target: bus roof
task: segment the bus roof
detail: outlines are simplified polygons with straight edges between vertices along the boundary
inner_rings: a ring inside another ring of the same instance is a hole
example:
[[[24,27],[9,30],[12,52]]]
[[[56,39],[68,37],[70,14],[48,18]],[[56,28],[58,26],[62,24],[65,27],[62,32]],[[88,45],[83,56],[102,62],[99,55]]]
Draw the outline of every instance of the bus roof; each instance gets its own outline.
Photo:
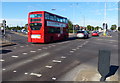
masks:
[[[48,13],[54,15],[55,15],[62,18],[66,18],[67,17],[63,17],[56,14],[51,13],[46,11],[32,11],[34,12],[29,12],[29,14],[36,13]]]

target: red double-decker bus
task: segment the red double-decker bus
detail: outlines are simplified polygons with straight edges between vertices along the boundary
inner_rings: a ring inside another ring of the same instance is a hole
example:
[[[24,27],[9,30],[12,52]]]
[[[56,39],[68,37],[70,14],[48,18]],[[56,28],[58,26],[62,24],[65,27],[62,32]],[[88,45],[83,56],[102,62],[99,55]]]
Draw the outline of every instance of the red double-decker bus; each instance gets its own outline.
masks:
[[[52,42],[58,40],[63,40],[68,38],[68,22],[67,18],[56,15],[45,11],[33,11],[35,12],[30,12],[28,16],[28,42],[39,43],[45,43]]]

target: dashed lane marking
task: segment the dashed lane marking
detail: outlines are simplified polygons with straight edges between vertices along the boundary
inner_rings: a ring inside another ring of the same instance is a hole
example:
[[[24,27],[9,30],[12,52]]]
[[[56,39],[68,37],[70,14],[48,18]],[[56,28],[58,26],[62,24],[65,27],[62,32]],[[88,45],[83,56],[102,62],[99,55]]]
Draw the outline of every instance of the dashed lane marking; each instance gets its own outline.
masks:
[[[76,48],[76,49],[80,49],[78,48],[80,47]]]
[[[35,51],[29,51],[32,52],[37,52]]]
[[[54,78],[53,76],[52,80],[56,80],[55,76]]]
[[[56,60],[52,60],[52,62],[59,63],[63,62],[62,61]]]
[[[43,49],[39,49],[37,50],[41,50]]]
[[[2,69],[4,71],[7,69]]]
[[[21,46],[19,47],[23,47],[25,46]]]
[[[21,53],[25,55],[29,53]]]
[[[50,68],[51,70],[52,66],[48,65],[44,67],[49,68]]]
[[[47,49],[49,48],[43,47],[43,49]]]
[[[42,75],[43,74],[31,73],[30,74],[30,75],[37,76],[37,77],[41,77]]]
[[[70,53],[73,53],[75,51],[70,51]]]
[[[6,61],[4,59],[0,59],[0,62]]]
[[[14,58],[18,58],[20,56],[10,56]]]
[[[18,72],[14,70],[13,72],[15,73]]]
[[[61,56],[61,58],[65,59],[67,57]]]
[[[26,72],[23,74],[27,75],[29,73]]]
[[[76,51],[76,49],[71,49],[74,51]]]
[[[16,49],[16,47],[13,48]]]

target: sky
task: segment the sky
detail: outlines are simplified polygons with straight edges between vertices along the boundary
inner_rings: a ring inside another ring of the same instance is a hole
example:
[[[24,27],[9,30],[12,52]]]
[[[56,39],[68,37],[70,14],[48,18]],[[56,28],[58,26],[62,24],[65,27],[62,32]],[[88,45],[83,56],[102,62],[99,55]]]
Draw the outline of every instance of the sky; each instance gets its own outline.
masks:
[[[5,19],[7,21],[7,25],[10,26],[15,26],[19,25],[20,26],[25,26],[23,25],[27,24],[28,14],[29,12],[34,11],[47,11],[61,16],[66,17],[70,20],[75,24],[77,24],[81,26],[84,26],[91,25],[95,27],[98,26],[102,27],[103,22],[106,20],[106,21],[109,27],[114,24],[118,25],[118,2],[107,2],[106,10],[106,19],[105,18],[104,20],[105,14],[104,16],[105,6],[105,2],[2,2],[2,19]],[[56,10],[51,10],[54,9]]]

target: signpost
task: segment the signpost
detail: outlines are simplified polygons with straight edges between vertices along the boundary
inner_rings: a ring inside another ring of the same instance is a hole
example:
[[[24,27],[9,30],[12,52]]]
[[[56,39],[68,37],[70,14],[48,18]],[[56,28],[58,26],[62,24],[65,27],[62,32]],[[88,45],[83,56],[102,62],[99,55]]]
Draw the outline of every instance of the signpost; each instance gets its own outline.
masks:
[[[106,79],[106,77],[110,70],[110,56],[111,52],[108,50],[101,50],[99,51],[98,62],[98,70],[102,77],[101,77],[100,81],[105,81]]]
[[[5,32],[6,24],[6,20],[3,20],[2,22],[3,26],[4,34],[5,36]]]

